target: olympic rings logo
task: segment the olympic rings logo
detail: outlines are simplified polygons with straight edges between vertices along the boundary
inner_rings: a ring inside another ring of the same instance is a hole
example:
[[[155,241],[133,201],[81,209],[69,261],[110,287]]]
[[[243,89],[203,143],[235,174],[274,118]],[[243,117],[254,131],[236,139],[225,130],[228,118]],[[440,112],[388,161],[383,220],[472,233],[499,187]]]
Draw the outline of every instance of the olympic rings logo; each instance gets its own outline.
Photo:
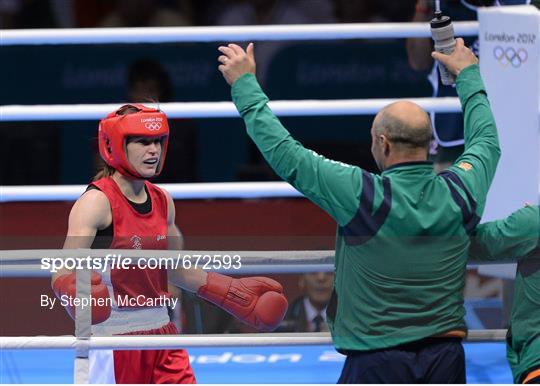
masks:
[[[511,64],[515,68],[517,68],[527,61],[528,57],[528,52],[523,48],[516,50],[512,47],[504,48],[500,46],[496,46],[493,51],[494,58],[497,60],[502,67],[506,67]]]
[[[145,128],[151,131],[157,131],[161,129],[162,127],[162,123],[160,122],[146,122],[145,124]]]

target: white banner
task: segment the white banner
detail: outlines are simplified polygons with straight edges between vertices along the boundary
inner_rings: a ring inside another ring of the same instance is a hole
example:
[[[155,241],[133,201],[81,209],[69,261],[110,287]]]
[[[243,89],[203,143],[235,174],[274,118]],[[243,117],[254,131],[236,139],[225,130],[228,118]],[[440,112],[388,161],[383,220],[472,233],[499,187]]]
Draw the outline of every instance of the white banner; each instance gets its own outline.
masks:
[[[501,7],[480,8],[479,16],[480,67],[497,125],[502,151],[502,155],[495,178],[490,190],[482,222],[503,218],[519,208],[526,202],[539,203],[540,177],[540,13],[534,6],[509,6]],[[500,277],[513,278],[515,274],[515,265],[483,266],[479,269],[481,273]]]
[[[483,222],[504,217],[520,207],[526,202],[539,203],[540,145],[540,122],[539,118],[540,96],[540,12],[534,6],[510,6],[501,7],[480,8],[479,13],[480,30],[479,34],[480,48],[480,66],[496,121],[502,150],[502,157],[498,167],[495,179],[489,193]]]

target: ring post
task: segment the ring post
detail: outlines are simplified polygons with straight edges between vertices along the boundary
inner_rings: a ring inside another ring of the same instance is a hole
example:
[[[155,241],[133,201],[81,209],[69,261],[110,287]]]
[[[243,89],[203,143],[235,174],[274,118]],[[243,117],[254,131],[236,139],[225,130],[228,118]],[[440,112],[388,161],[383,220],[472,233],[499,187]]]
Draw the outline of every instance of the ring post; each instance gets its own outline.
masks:
[[[75,325],[75,332],[76,340],[75,349],[74,380],[75,384],[89,384],[89,351],[91,332],[91,322],[92,308],[90,294],[91,296],[91,271],[88,269],[76,269],[76,298],[79,300],[89,300],[88,307],[81,302],[76,308]],[[76,255],[81,258],[87,257],[82,253],[85,249],[80,249]]]

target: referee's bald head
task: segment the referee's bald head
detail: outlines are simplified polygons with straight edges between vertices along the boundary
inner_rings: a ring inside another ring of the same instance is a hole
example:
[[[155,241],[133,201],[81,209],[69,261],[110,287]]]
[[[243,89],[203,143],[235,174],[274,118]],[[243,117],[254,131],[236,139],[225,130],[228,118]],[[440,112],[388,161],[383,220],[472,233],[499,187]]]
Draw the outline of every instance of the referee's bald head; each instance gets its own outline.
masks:
[[[409,101],[398,101],[383,108],[377,115],[374,121],[374,127],[377,135],[383,134],[387,136],[389,140],[399,146],[407,148],[421,148],[428,149],[431,140],[432,132],[431,120],[428,115],[421,107],[414,103]]]
[[[379,167],[382,170],[389,166],[386,158],[391,157],[389,161],[393,162],[394,159],[398,159],[402,162],[413,161],[417,161],[421,158],[426,159],[432,136],[432,128],[431,121],[428,115],[421,107],[414,103],[409,101],[399,101],[388,105],[381,110],[374,119],[371,132],[372,136],[372,153]]]

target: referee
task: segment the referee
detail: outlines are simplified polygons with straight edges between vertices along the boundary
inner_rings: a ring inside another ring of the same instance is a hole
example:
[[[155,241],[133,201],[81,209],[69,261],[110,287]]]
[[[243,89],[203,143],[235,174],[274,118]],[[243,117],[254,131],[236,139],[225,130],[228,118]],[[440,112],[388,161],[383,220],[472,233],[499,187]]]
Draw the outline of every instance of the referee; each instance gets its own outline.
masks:
[[[268,100],[255,79],[254,44],[249,44],[246,52],[235,43],[220,47],[219,69],[232,87],[232,98],[246,125],[248,133],[277,174],[332,216],[337,223],[334,293],[326,313],[336,350],[348,355],[339,382],[344,383],[465,383],[465,362],[461,340],[466,334],[462,291],[471,233],[478,223],[500,154],[497,132],[475,56],[463,43],[463,39],[456,39],[456,49],[450,56],[434,53],[434,58],[444,63],[457,77],[457,91],[464,111],[465,151],[455,164],[439,175],[434,173],[433,166],[427,159],[432,130],[428,115],[417,104],[401,101],[387,106],[376,115],[371,130],[373,156],[382,173],[372,174],[360,168],[324,158],[295,141],[267,105]]]

